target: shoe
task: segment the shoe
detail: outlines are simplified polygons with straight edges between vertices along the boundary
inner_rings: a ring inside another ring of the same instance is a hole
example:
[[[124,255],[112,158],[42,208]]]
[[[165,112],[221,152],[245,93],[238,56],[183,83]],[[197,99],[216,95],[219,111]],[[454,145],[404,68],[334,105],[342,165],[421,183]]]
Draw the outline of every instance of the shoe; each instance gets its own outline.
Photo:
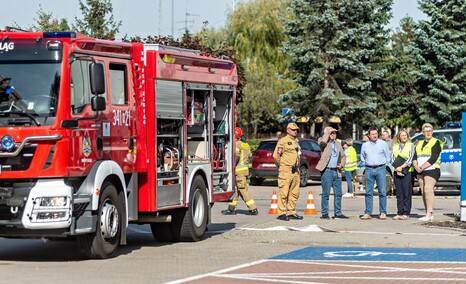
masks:
[[[321,216],[320,219],[330,219],[328,215],[329,214],[325,214]]]
[[[223,210],[220,212],[224,215],[236,215],[236,211],[234,211],[227,209],[228,210]]]
[[[350,218],[342,214],[338,215],[336,215],[331,218],[335,219],[348,219]]]
[[[286,216],[290,219],[298,220],[302,220],[303,218],[303,216],[301,216],[295,213],[295,214],[290,215]]]
[[[402,220],[403,216],[404,215],[397,215],[392,218],[394,220]]]
[[[419,220],[421,221],[430,222],[434,220],[434,216],[432,215],[431,217],[427,217],[425,216],[418,219]]]
[[[386,220],[387,217],[385,213],[381,213],[379,217],[380,220]]]
[[[287,215],[285,214],[281,214],[283,215],[280,215],[276,218],[283,221],[289,221],[289,219]]]
[[[245,214],[248,215],[258,215],[258,210],[256,209],[252,210],[250,210]]]
[[[361,215],[360,218],[362,220],[369,220],[373,218],[368,214],[363,214],[365,215]]]
[[[400,220],[408,220],[409,218],[409,216],[407,215],[401,215]]]
[[[354,197],[353,194],[354,193],[346,193],[341,197],[346,198],[350,198]]]

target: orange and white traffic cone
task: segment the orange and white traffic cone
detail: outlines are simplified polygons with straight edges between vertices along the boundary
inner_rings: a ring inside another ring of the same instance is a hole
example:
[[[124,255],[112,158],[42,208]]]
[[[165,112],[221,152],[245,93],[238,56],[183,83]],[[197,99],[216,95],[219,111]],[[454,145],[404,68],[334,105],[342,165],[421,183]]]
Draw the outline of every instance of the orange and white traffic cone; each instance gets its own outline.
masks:
[[[270,210],[269,210],[268,214],[278,214],[278,213],[277,196],[276,191],[273,191],[272,199],[271,204]]]
[[[315,207],[314,200],[313,196],[312,191],[309,191],[307,203],[307,207],[304,213],[306,215],[317,215],[317,213]]]

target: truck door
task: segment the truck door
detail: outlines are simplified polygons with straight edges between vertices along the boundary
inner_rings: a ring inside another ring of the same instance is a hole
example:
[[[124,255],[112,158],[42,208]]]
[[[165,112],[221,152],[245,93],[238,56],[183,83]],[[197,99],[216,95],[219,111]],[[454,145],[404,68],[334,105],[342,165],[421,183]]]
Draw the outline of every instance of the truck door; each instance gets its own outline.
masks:
[[[133,121],[134,115],[131,109],[131,101],[132,97],[130,93],[128,72],[129,68],[127,62],[123,60],[122,62],[111,62],[109,65],[109,81],[108,85],[110,101],[108,105],[111,105],[110,120],[107,125],[103,123],[103,137],[110,137],[109,145],[104,145],[104,150],[109,146],[111,150],[111,159],[118,162],[125,173],[131,172],[135,164],[135,152],[133,147],[134,143],[132,134],[132,130],[135,126]]]
[[[101,127],[100,122],[101,118],[105,116],[107,111],[100,112],[100,115],[96,117],[94,112],[91,107],[91,99],[92,95],[90,87],[89,67],[92,63],[88,56],[81,58],[77,58],[71,63],[70,70],[70,110],[72,118],[78,120],[78,127],[74,128],[70,138],[71,142],[70,153],[69,157],[71,166],[70,171],[72,175],[81,176],[86,175],[90,170],[95,161],[101,159],[102,155],[99,145],[99,138],[101,135]],[[106,93],[100,96],[106,96]]]

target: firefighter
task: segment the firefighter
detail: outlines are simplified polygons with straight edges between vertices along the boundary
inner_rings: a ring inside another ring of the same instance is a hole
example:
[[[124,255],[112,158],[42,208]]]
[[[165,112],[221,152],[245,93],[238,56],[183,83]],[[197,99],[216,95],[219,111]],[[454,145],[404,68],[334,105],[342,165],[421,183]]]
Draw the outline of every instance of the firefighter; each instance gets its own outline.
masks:
[[[247,182],[247,178],[249,174],[249,168],[248,164],[251,156],[251,152],[249,144],[246,142],[246,138],[242,134],[242,129],[236,126],[235,131],[236,145],[235,149],[236,153],[236,166],[235,170],[236,184],[236,193],[233,199],[229,204],[227,209],[220,212],[225,215],[236,215],[236,209],[239,197],[241,197],[249,209],[246,215],[258,215],[257,207],[249,192]]]
[[[300,128],[294,123],[289,123],[287,126],[287,135],[279,140],[276,147],[273,155],[274,161],[279,170],[278,178],[279,194],[277,202],[278,208],[278,215],[277,219],[287,221],[290,219],[300,220],[304,218],[296,213],[296,204],[299,197],[300,175],[299,166],[301,150],[298,142],[297,135]]]

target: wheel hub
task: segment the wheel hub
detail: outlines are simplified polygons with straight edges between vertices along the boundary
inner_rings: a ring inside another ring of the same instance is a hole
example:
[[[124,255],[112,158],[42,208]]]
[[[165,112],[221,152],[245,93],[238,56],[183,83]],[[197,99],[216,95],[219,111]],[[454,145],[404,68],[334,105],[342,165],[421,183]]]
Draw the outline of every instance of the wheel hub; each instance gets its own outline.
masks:
[[[106,202],[102,209],[101,214],[100,222],[100,226],[103,238],[111,238],[115,237],[118,231],[119,221],[118,211],[116,207],[112,204]]]

